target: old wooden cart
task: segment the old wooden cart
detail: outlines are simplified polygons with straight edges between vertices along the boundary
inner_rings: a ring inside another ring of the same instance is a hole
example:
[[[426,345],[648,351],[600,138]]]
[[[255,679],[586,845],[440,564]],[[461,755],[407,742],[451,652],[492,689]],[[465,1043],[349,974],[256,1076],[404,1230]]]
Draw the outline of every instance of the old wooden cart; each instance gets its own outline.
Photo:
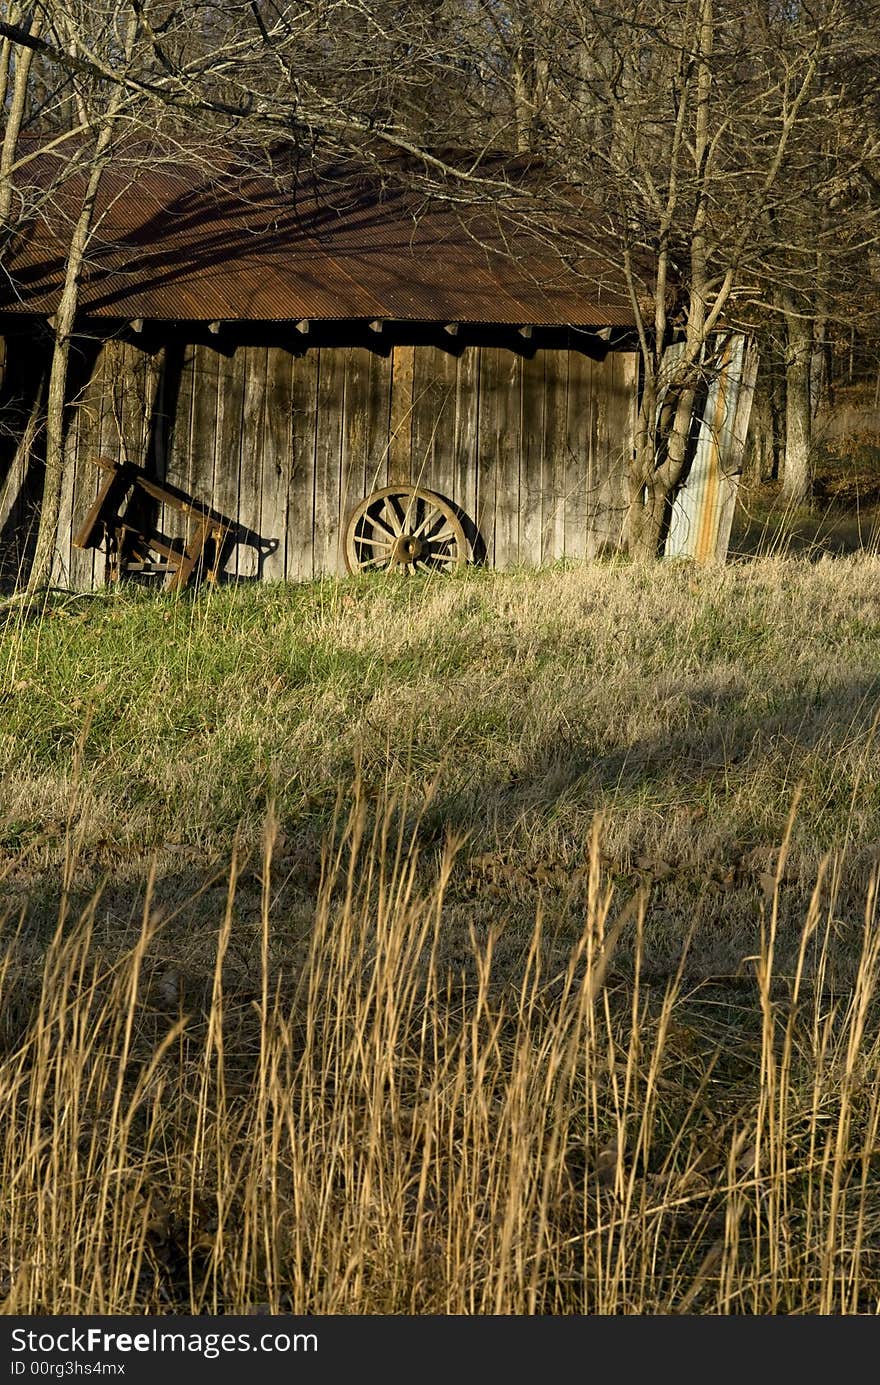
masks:
[[[235,526],[177,488],[154,480],[141,468],[130,462],[99,457],[92,460],[106,473],[95,499],[73,541],[78,549],[103,548],[105,555],[105,581],[117,581],[125,574],[143,573],[163,575],[168,590],[181,590],[196,576],[215,582],[222,560],[223,546]],[[185,542],[175,544],[151,521],[154,510],[162,507],[181,512],[192,527]]]

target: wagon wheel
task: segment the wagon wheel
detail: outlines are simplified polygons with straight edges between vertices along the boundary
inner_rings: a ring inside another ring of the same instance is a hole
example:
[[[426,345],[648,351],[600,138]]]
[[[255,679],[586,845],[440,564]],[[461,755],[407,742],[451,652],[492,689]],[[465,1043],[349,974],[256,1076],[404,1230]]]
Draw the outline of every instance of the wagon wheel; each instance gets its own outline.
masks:
[[[355,509],[348,522],[345,539],[345,560],[349,573],[377,570],[401,571],[411,575],[416,572],[447,572],[463,564],[467,557],[467,542],[463,528],[452,506],[442,496],[422,488],[399,485],[381,489],[366,497]]]

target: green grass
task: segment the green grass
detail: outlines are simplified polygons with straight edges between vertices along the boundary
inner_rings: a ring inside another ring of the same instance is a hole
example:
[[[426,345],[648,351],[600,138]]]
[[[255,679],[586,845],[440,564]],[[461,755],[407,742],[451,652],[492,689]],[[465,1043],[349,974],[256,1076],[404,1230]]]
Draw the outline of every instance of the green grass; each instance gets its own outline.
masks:
[[[559,882],[577,873],[598,814],[610,871],[622,882],[659,874],[664,917],[684,890],[687,916],[754,912],[755,882],[781,841],[796,787],[801,794],[786,881],[797,919],[825,853],[845,852],[844,897],[850,877],[858,894],[880,834],[874,739],[880,684],[878,560],[865,556],[843,562],[774,560],[701,572],[687,565],[573,568],[530,574],[471,573],[444,583],[352,581],[291,588],[223,589],[175,599],[131,589],[52,601],[35,619],[10,618],[3,634],[0,706],[1,840],[8,889],[20,896],[42,888],[75,844],[80,886],[89,890],[109,865],[116,885],[142,878],[149,858],[157,856],[160,882],[184,853],[193,875],[227,853],[235,833],[245,847],[258,842],[270,803],[292,848],[312,853],[357,775],[368,795],[389,791],[419,807],[430,794],[421,829],[429,845],[450,832],[467,838],[466,856],[493,855],[519,873],[509,903],[531,909],[538,891],[523,882],[542,874]],[[547,906],[565,913],[565,888],[553,888]]]

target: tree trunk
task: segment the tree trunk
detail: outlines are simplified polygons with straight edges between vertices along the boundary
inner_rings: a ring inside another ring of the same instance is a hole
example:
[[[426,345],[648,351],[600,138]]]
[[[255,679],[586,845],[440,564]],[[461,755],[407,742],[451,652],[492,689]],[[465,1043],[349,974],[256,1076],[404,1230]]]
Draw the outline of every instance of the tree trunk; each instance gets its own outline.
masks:
[[[812,322],[792,311],[787,311],[786,316],[785,386],[785,441],[782,484],[782,492],[787,501],[800,505],[809,501],[812,487],[811,460],[812,422],[810,380],[813,345]]]
[[[0,231],[8,228],[12,215],[14,188],[10,175],[16,158],[20,133],[27,102],[29,78],[34,54],[32,49],[18,45],[15,55],[15,66],[11,93],[0,153]],[[9,40],[4,40],[3,101],[5,105],[11,47]],[[39,38],[43,17],[36,10],[30,25],[30,35],[35,38]]]
[[[811,412],[814,420],[822,413],[826,412],[833,404],[833,386],[831,341],[827,319],[816,323],[811,365]]]
[[[785,376],[784,363],[778,350],[774,350],[771,365],[769,388],[770,406],[773,430],[773,440],[772,463],[767,479],[774,482],[778,482],[783,470],[783,457],[785,434]]]
[[[38,529],[33,561],[27,583],[28,592],[33,593],[51,583],[57,547],[64,468],[65,420],[68,367],[71,341],[78,307],[80,277],[91,230],[93,214],[103,171],[110,157],[114,117],[123,97],[119,87],[98,133],[88,184],[80,213],[69,243],[64,286],[55,319],[55,342],[50,371],[46,405],[45,436],[45,471]]]
[[[630,507],[627,540],[628,551],[633,559],[639,562],[654,562],[661,557],[661,542],[665,520],[668,495],[662,484],[657,483],[648,486]]]
[[[759,381],[755,392],[750,418],[747,449],[743,474],[743,480],[751,485],[758,485],[772,476],[774,468],[774,422],[766,371]]]
[[[644,560],[651,557],[651,542],[650,527],[646,525],[645,504],[648,483],[653,474],[655,466],[655,436],[656,394],[655,375],[650,360],[644,360],[645,376],[637,423],[633,454],[628,463],[627,476],[629,501],[624,526],[624,541],[630,558]]]
[[[652,371],[645,383],[640,407],[634,454],[629,469],[629,502],[625,530],[626,547],[632,560],[650,562],[659,559],[663,526],[666,514],[668,488],[657,465],[657,399],[654,375]]]

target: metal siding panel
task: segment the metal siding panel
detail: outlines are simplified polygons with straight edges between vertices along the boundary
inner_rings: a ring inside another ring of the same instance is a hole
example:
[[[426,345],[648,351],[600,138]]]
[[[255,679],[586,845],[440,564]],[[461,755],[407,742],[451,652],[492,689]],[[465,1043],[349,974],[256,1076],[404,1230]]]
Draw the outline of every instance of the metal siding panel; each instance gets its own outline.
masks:
[[[664,553],[668,557],[689,557],[701,562],[723,561],[726,554],[755,378],[757,359],[754,349],[741,334],[729,333],[719,342],[720,356],[718,370],[710,383],[700,423],[695,452],[684,483],[676,492]]]

